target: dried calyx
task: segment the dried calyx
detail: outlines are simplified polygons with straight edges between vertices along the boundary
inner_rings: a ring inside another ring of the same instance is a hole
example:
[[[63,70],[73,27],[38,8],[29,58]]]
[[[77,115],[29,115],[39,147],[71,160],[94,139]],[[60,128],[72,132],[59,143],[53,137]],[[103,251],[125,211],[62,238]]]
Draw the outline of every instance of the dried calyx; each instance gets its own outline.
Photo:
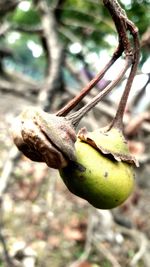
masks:
[[[122,161],[129,163],[134,164],[138,167],[138,163],[136,159],[130,154],[127,141],[124,136],[122,132],[119,128],[114,127],[108,130],[108,127],[104,127],[96,130],[92,132],[87,132],[86,128],[82,128],[79,132],[78,135],[78,139],[81,141],[90,145],[98,151],[99,151],[105,155],[119,162]]]

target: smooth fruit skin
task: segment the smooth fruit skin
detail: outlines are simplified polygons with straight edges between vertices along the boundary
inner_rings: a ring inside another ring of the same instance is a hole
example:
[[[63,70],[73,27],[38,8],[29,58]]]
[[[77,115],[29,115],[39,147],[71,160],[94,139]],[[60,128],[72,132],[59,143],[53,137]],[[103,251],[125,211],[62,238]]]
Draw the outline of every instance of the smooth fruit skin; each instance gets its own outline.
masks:
[[[74,194],[86,200],[95,207],[101,209],[111,209],[116,207],[124,202],[129,196],[132,192],[134,188],[134,174],[133,170],[132,165],[124,162],[118,162],[112,158],[110,158],[98,151],[90,145],[79,140],[77,140],[75,144],[77,160],[77,162],[70,162],[67,167],[60,170],[60,174],[64,182],[70,191]]]

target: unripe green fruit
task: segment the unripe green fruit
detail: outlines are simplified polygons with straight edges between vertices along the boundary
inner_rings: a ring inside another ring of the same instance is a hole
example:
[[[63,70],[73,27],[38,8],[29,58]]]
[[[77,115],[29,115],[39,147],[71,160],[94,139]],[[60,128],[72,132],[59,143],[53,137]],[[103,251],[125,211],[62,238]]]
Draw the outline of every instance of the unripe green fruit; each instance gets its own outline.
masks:
[[[105,209],[111,209],[119,205],[125,201],[129,196],[133,190],[134,186],[134,174],[132,164],[128,163],[124,161],[117,161],[111,152],[106,151],[106,147],[104,150],[109,155],[105,155],[102,151],[100,151],[94,141],[97,140],[96,144],[102,141],[103,143],[105,138],[106,139],[103,145],[108,148],[110,145],[110,149],[116,151],[113,153],[117,152],[116,145],[119,139],[120,144],[118,149],[119,153],[124,151],[128,157],[128,150],[127,145],[122,137],[116,139],[112,132],[110,135],[108,134],[102,137],[101,133],[96,131],[87,135],[83,143],[83,140],[78,139],[75,144],[77,162],[69,162],[68,166],[60,170],[60,174],[64,182],[70,191],[76,195],[86,200],[96,208]],[[94,146],[90,144],[88,144],[93,142]],[[87,143],[85,141],[89,141],[91,142]],[[108,141],[106,145],[106,140]],[[93,136],[93,140],[91,139]]]

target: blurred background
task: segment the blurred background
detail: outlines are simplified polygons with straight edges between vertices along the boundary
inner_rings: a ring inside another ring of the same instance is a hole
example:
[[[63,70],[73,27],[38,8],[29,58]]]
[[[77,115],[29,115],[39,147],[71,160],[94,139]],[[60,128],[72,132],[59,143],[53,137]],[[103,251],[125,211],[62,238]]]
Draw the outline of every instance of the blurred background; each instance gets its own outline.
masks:
[[[85,201],[71,194],[62,182],[57,171],[49,168],[45,164],[32,162],[19,153],[12,141],[10,130],[13,119],[27,106],[47,106],[50,113],[57,111],[78,93],[105,65],[111,57],[118,43],[116,31],[112,20],[102,1],[96,0],[7,0],[0,0],[0,151],[1,155],[0,166],[0,267],[8,266],[39,267],[121,267],[130,266],[149,267],[150,261],[150,82],[150,0],[125,0],[119,1],[121,5],[126,11],[128,16],[136,25],[139,29],[141,52],[139,68],[133,84],[124,119],[124,129],[129,143],[130,151],[139,159],[140,166],[136,171],[136,187],[133,194],[123,205],[110,211],[106,210],[98,210],[92,207]],[[120,84],[91,111],[85,117],[80,124],[80,127],[85,126],[90,130],[104,126],[111,121],[115,113],[126,82],[126,75]],[[84,105],[107,84],[116,76],[123,63],[123,58],[120,58],[97,85],[78,106],[78,108]]]

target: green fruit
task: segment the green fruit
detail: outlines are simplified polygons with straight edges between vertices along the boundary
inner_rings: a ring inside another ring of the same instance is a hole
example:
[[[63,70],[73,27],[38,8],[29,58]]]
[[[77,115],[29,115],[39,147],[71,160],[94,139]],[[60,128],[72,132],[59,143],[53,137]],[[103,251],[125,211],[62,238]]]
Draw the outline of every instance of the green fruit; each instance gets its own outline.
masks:
[[[122,134],[117,129],[113,129],[105,133],[100,130],[90,133],[79,134],[79,137],[75,144],[77,162],[69,162],[68,166],[60,170],[60,174],[64,182],[70,191],[74,194],[86,200],[95,207],[101,209],[111,209],[119,205],[125,201],[130,195],[133,190],[134,186],[134,173],[132,164],[133,160],[128,151],[128,147]],[[123,162],[122,157],[124,160]]]

